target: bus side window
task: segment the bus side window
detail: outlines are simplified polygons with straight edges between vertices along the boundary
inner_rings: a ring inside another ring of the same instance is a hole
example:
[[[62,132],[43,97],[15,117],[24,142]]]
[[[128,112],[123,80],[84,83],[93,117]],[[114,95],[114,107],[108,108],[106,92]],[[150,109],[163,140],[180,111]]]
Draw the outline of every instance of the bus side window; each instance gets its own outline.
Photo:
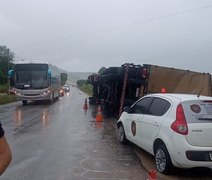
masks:
[[[51,71],[52,70],[48,69],[48,74],[47,72],[48,77],[47,75],[48,79],[48,83],[50,87],[51,83]]]
[[[8,73],[8,79],[11,87],[12,85],[12,87],[15,86],[15,79],[14,74],[14,70],[9,70]]]
[[[48,85],[51,85],[51,77],[48,77]]]

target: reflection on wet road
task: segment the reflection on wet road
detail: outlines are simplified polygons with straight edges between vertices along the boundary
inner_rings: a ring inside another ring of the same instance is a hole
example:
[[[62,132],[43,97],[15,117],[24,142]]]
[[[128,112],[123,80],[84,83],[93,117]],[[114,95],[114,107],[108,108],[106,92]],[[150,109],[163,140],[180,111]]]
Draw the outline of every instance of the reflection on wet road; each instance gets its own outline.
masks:
[[[72,88],[70,92],[51,105],[43,102],[35,103],[30,103],[26,106],[22,106],[21,102],[17,102],[9,105],[0,106],[1,110],[1,121],[6,131],[6,135],[12,150],[13,156],[13,160],[7,171],[3,174],[2,179],[9,180],[47,180],[102,179],[146,179],[148,172],[144,169],[130,146],[123,146],[118,143],[116,136],[116,128],[114,128],[114,121],[111,119],[104,119],[103,122],[96,122],[93,111],[91,107],[86,111],[83,110],[83,106],[86,95],[76,88]]]
[[[77,89],[73,87],[71,91],[57,101],[50,105],[44,102],[30,103],[26,106],[22,106],[22,102],[17,102],[10,104],[0,106],[0,119],[6,132],[6,136],[11,147],[13,155],[13,160],[6,172],[2,175],[0,179],[7,180],[83,180],[96,180],[100,179],[117,180],[121,179],[128,180],[147,179],[147,171],[142,164],[148,169],[155,169],[153,157],[146,153],[138,147],[131,145],[124,146],[118,143],[114,119],[103,119],[103,122],[96,122],[95,115],[95,107],[91,107],[85,112],[83,108],[84,102],[86,95]],[[201,170],[196,171],[194,170],[175,170],[174,175],[168,176],[157,174],[159,180],[170,180],[211,179],[211,171]],[[135,155],[134,150],[136,151],[140,159]]]

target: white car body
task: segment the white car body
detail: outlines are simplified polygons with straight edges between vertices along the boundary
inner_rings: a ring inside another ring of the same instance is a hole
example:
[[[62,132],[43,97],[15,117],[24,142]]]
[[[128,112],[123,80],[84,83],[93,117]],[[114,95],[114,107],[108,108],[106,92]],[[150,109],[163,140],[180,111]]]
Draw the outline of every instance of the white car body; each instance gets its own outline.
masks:
[[[212,97],[183,94],[150,94],[140,99],[136,102],[127,110],[122,113],[117,123],[119,131],[120,142],[123,142],[124,138],[132,142],[156,157],[156,166],[159,171],[163,173],[170,173],[170,167],[165,167],[165,166],[169,159],[164,160],[155,156],[157,152],[157,147],[162,146],[166,147],[161,149],[168,152],[167,158],[170,158],[171,163],[167,165],[182,168],[205,167],[212,167]],[[148,97],[150,101],[154,99],[148,107],[150,107],[147,113],[140,113],[138,110],[146,100],[144,99]],[[150,115],[155,112],[160,114],[160,110],[164,108],[164,114],[160,115]],[[180,118],[184,116],[187,122],[185,124],[182,120],[182,126]],[[178,111],[179,118],[175,117]],[[119,128],[122,124],[124,130]],[[161,155],[159,150],[157,155]],[[177,132],[179,129],[182,133]],[[158,103],[162,100],[163,103]],[[178,109],[177,111],[178,106],[182,106]],[[123,131],[125,136],[122,136]],[[182,108],[184,113],[181,112]],[[180,120],[175,121],[176,119]]]

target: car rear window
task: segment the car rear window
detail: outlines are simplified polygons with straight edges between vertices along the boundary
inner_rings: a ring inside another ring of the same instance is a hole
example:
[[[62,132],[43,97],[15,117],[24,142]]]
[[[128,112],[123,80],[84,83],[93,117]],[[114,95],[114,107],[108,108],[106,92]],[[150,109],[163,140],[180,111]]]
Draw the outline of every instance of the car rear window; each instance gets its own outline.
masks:
[[[187,101],[182,103],[186,119],[187,123],[212,123],[212,101],[202,101],[198,100],[200,101]]]

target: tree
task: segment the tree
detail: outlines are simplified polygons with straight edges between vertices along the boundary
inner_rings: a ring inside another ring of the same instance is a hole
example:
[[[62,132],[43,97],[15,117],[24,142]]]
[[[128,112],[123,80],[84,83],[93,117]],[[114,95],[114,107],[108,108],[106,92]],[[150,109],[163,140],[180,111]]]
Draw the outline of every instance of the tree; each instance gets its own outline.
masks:
[[[10,49],[5,46],[1,46],[0,44],[0,84],[6,84],[7,82],[7,74],[8,70],[14,66],[14,62],[13,64],[14,58],[14,54]]]
[[[61,84],[62,86],[65,85],[65,84],[67,80],[67,76],[68,77],[67,73],[61,73],[60,77],[61,75]]]

